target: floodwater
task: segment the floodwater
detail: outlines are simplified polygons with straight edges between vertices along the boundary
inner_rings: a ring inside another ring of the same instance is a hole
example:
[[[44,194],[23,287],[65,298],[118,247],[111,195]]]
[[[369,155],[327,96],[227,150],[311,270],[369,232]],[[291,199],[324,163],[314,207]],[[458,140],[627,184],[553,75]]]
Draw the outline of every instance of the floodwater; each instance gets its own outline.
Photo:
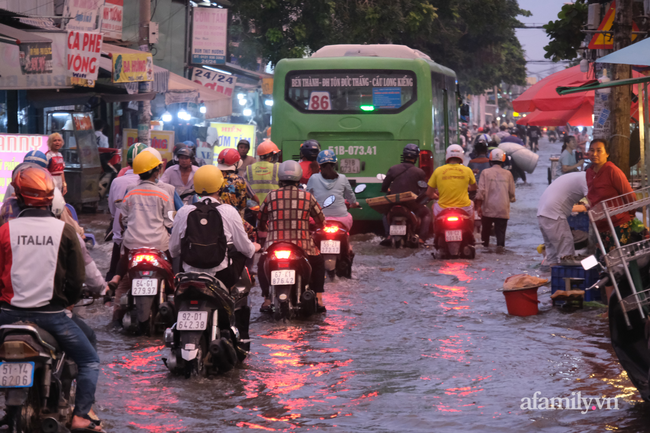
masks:
[[[497,290],[509,275],[523,273],[551,277],[539,271],[541,256],[534,250],[542,241],[536,222],[537,201],[546,186],[550,153],[559,153],[560,145],[542,140],[539,165],[526,184],[517,184],[517,203],[513,203],[504,256],[478,250],[476,260],[433,260],[429,250],[390,250],[378,246],[379,237],[359,234],[353,243],[356,254],[353,279],[326,283],[325,301],[329,312],[312,320],[278,324],[257,312],[262,300],[258,287],[252,289],[253,310],[251,322],[252,354],[241,367],[220,377],[185,379],[171,376],[161,360],[166,352],[161,338],[151,339],[124,336],[107,331],[111,310],[106,307],[90,307],[82,313],[98,334],[102,370],[97,395],[97,411],[110,432],[188,432],[293,431],[370,432],[493,431],[505,432],[540,431],[584,432],[622,429],[629,431],[644,430],[650,420],[647,409],[618,363],[610,344],[606,320],[599,317],[605,310],[591,307],[570,314],[550,305],[550,288],[540,288],[540,315],[522,318],[508,315],[503,294]],[[568,398],[576,409],[544,410],[543,398]],[[103,271],[107,267],[111,245],[100,245],[91,252]],[[85,215],[81,218],[96,234],[105,227],[107,217]],[[578,392],[581,398],[611,397],[609,409],[585,402],[577,403]]]

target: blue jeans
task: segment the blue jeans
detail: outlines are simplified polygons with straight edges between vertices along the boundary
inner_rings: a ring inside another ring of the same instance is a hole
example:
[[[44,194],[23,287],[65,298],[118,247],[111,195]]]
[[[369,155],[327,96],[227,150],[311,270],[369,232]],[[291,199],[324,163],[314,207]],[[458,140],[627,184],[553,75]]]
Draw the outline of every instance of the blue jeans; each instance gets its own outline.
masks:
[[[12,324],[19,321],[25,321],[34,323],[54,336],[64,352],[74,360],[78,367],[76,404],[73,415],[82,416],[87,415],[91,408],[94,401],[95,391],[98,379],[100,362],[98,354],[82,330],[63,312],[49,313],[24,310],[20,311],[2,309],[0,313],[0,325]]]

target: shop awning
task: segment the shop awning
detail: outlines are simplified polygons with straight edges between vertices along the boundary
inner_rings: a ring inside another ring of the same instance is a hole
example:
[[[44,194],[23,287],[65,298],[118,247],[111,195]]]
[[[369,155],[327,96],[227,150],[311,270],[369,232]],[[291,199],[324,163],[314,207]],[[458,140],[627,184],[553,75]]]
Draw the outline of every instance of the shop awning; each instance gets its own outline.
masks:
[[[4,24],[0,24],[0,42],[9,43],[18,45],[22,44],[45,43],[51,44],[52,40],[38,35],[32,32],[29,32],[12,27]]]
[[[518,120],[517,124],[523,125],[540,126],[563,126],[568,123],[573,126],[593,126],[593,106],[588,103],[584,103],[579,109],[575,110],[543,111],[537,110]]]
[[[76,87],[71,89],[54,90],[56,89],[27,91],[27,98],[33,103],[34,107],[39,108],[64,105],[85,105],[92,97],[98,97],[107,102],[119,102],[138,101],[153,100],[157,94],[153,92],[149,93],[128,94],[126,89],[113,85],[96,82],[95,87],[93,88]]]
[[[203,103],[206,108],[205,118],[208,119],[219,117],[228,116],[232,114],[232,97],[209,89],[201,85],[170,72],[168,90],[165,94],[165,104],[190,102],[197,103]]]
[[[644,39],[629,46],[602,57],[595,61],[599,63],[618,64],[639,65],[650,66],[650,39]]]

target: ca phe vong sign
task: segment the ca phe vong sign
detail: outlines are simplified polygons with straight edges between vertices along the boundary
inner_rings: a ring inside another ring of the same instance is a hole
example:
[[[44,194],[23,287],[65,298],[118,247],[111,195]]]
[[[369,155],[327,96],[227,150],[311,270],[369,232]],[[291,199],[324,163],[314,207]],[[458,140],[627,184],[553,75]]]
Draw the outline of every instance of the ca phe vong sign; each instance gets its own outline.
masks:
[[[67,67],[69,75],[71,78],[71,84],[86,87],[94,87],[96,81],[98,76],[99,64],[99,60],[103,39],[101,34],[96,32],[87,32],[72,30],[68,32],[67,41]]]

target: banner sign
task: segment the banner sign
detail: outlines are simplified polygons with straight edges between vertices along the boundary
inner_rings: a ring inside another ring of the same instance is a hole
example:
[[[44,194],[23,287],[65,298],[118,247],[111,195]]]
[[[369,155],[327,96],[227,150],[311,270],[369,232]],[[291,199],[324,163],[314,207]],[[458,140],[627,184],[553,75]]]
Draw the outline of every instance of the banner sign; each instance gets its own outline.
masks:
[[[101,33],[107,38],[122,39],[123,17],[123,0],[105,0],[105,3],[102,9]]]
[[[228,9],[193,7],[192,34],[192,55],[191,62],[197,64],[225,64],[227,37],[228,13]]]
[[[143,53],[133,54],[114,54],[112,59],[113,61],[113,83],[149,81],[153,81],[154,77],[153,61],[151,53]]]
[[[67,33],[63,31],[55,32],[34,32],[34,33],[52,40],[51,51],[44,47],[32,47],[39,50],[23,50],[15,44],[0,44],[0,90],[13,90],[58,89],[71,87],[66,65],[66,45]],[[37,72],[40,68],[43,72]]]
[[[237,148],[237,145],[240,140],[245,139],[250,142],[251,146],[248,154],[252,155],[255,148],[256,129],[255,125],[241,124],[231,124],[211,122],[209,126],[216,128],[218,136],[218,142],[214,147],[214,154],[217,155],[225,148]]]
[[[166,131],[150,130],[151,138],[151,147],[157,149],[161,154],[164,164],[172,159],[175,135],[174,131]],[[130,146],[138,141],[138,133],[137,129],[129,129],[125,128],[123,131],[124,137],[123,144],[124,151],[123,160],[126,160],[126,151]]]
[[[98,76],[99,66],[99,60],[102,44],[102,35],[99,33],[82,32],[74,30],[68,31],[67,46],[67,68],[70,75],[72,84],[87,87],[94,87],[96,81]]]
[[[20,55],[20,64],[22,74],[50,74],[53,72],[52,51],[52,43],[22,43],[19,45]]]
[[[0,200],[4,200],[6,188],[10,183],[13,170],[18,165],[23,162],[26,153],[33,150],[39,150],[44,153],[48,152],[47,141],[49,136],[43,135],[0,134]]]
[[[63,17],[72,17],[72,19],[68,20],[67,19],[66,30],[93,31],[97,29],[97,19],[100,9],[104,5],[104,0],[66,0],[63,13]]]
[[[201,68],[193,68],[193,75],[192,79],[194,82],[212,90],[226,95],[231,96],[236,84],[237,78],[232,75],[228,75]]]

